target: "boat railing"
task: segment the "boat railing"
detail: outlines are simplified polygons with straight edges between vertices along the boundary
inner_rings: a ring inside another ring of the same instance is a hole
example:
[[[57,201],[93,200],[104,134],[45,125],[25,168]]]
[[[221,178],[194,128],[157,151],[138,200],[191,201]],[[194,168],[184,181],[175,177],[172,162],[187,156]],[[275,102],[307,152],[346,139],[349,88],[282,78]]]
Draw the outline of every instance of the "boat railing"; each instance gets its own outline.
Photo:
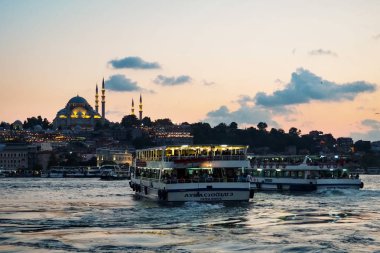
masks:
[[[194,163],[208,161],[220,161],[239,160],[245,160],[247,159],[245,155],[216,155],[214,156],[174,156],[164,157],[163,161],[167,162],[184,163]]]
[[[163,182],[167,184],[171,184],[190,183],[202,183],[229,182],[247,182],[247,179],[245,178],[207,178],[205,179],[202,178],[198,179],[165,179],[161,182]]]
[[[306,163],[298,162],[267,162],[251,161],[250,163],[251,167],[264,168],[284,168],[288,166],[298,166],[302,165],[313,166],[317,166],[321,168],[341,168],[345,166],[339,163],[329,162],[309,162],[305,164]]]
[[[160,182],[168,184],[172,184],[189,183],[203,183],[222,182],[247,182],[247,178],[245,177],[229,178],[223,177],[225,178],[209,178],[189,179],[164,179],[158,180],[160,179],[155,178],[141,176],[135,178],[139,178],[142,180],[147,180],[153,182]]]

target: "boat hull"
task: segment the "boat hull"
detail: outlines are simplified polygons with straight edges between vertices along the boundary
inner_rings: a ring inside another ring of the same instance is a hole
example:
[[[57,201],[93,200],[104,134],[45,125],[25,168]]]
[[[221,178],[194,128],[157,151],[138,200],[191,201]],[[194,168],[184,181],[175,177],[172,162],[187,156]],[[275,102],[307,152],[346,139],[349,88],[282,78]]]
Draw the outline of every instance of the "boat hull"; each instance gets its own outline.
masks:
[[[194,201],[199,202],[216,202],[233,201],[248,202],[253,196],[253,190],[249,190],[249,182],[235,183],[232,186],[231,183],[209,183],[189,184],[185,183],[179,184],[154,184],[151,182],[141,182],[131,181],[131,186],[137,196],[138,196],[158,201],[171,202],[190,202]]]
[[[285,178],[287,179],[279,178],[255,178],[252,182],[251,180],[250,188],[257,191],[311,191],[329,189],[358,189],[363,188],[363,183],[358,179],[293,179]]]

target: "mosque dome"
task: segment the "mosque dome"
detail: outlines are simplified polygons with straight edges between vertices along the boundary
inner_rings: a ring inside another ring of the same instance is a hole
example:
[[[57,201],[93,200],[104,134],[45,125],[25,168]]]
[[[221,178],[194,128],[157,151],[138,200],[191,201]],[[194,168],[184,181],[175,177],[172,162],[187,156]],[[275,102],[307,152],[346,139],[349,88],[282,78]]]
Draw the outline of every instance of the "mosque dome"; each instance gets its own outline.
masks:
[[[59,110],[57,114],[60,115],[68,114],[67,113],[67,112],[66,108],[62,108],[64,109]]]
[[[43,129],[41,125],[35,125],[33,129],[35,130],[33,131],[42,131]]]
[[[79,96],[78,94],[76,97],[71,98],[68,102],[68,104],[88,104],[88,102],[84,98]]]
[[[58,111],[56,117],[53,122],[54,128],[69,129],[77,130],[80,129],[93,129],[98,121],[103,119],[102,118],[99,113],[93,109],[86,99],[78,95],[71,98],[66,104],[66,106]]]
[[[13,129],[18,130],[22,130],[23,129],[23,125],[21,121],[20,120],[16,120],[13,124]]]
[[[12,124],[17,125],[22,125],[22,122],[19,120],[17,120]]]

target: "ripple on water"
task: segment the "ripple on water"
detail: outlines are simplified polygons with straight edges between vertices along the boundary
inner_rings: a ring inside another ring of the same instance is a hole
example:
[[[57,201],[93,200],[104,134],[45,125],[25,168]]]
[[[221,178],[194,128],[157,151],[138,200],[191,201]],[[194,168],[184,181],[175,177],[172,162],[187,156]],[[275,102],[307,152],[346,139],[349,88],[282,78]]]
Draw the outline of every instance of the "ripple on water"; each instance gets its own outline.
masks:
[[[50,179],[32,180],[26,179],[0,180],[0,195],[6,197],[1,200],[0,213],[0,251],[11,252],[157,252],[235,252],[375,252],[380,249],[378,233],[380,226],[380,183],[371,177],[369,182],[364,182],[369,188],[358,191],[329,191],[301,194],[279,193],[257,193],[250,203],[239,204],[190,202],[178,204],[161,204],[151,201],[136,199],[127,182],[103,182],[93,179]]]

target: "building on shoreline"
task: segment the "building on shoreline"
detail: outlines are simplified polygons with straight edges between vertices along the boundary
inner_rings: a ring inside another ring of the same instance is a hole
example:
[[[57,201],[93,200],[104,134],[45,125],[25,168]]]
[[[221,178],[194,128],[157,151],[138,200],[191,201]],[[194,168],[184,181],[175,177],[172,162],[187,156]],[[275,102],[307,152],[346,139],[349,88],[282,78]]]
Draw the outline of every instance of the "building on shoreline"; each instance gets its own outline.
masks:
[[[114,163],[120,165],[122,165],[131,166],[133,157],[131,153],[126,149],[119,149],[101,148],[97,148],[96,151],[97,162],[97,166],[100,166],[105,163]]]

